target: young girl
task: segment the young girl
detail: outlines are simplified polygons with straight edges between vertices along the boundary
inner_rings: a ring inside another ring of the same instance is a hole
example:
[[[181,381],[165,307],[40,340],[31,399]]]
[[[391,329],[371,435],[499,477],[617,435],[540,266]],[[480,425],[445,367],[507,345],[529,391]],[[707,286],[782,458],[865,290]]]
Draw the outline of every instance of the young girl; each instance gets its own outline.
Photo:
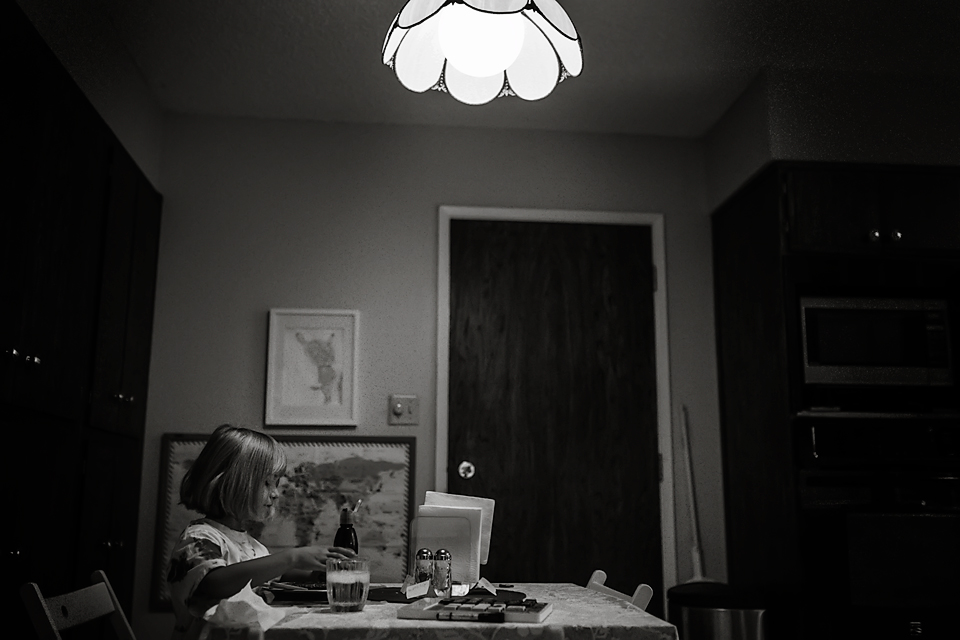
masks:
[[[324,571],[327,558],[347,558],[357,556],[351,549],[335,547],[303,547],[284,550],[272,556],[264,545],[244,531],[244,522],[263,521],[274,515],[278,496],[278,482],[286,467],[285,455],[275,440],[267,434],[223,424],[216,429],[183,479],[180,490],[180,502],[188,508],[204,514],[204,518],[191,522],[182,533],[173,551],[167,577],[176,620],[173,638],[177,640],[196,640],[204,626],[203,613],[221,600],[237,594],[248,582],[255,587],[273,579],[306,580],[316,571]]]

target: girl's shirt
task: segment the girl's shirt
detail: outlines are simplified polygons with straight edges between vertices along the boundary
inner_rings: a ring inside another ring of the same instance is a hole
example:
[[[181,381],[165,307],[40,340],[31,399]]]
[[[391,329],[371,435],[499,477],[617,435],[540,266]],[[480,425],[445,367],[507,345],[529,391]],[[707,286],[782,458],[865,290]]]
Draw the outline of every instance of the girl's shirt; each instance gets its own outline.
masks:
[[[176,620],[173,640],[197,640],[204,625],[203,614],[220,601],[194,597],[197,586],[212,569],[269,555],[267,548],[246,532],[237,531],[212,520],[204,518],[192,522],[185,528],[172,552],[167,579]]]

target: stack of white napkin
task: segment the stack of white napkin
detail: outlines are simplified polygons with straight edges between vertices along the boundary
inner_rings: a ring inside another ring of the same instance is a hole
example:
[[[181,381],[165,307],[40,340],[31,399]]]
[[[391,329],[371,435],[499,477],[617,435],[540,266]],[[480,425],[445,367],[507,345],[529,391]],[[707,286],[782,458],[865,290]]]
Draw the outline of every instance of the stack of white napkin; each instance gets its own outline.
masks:
[[[262,597],[255,593],[249,582],[242,590],[230,598],[224,599],[205,613],[204,618],[208,623],[205,629],[205,637],[214,638],[218,637],[215,630],[243,628],[261,631],[259,635],[279,622],[286,615],[285,610],[269,606]]]

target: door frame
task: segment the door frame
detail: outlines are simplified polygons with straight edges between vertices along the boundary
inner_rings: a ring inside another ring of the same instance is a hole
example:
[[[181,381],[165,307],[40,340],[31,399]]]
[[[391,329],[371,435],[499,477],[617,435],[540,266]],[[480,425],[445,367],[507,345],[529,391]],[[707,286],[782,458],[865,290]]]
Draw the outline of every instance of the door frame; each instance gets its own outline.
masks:
[[[554,222],[581,224],[612,224],[646,226],[651,228],[652,258],[655,269],[654,322],[658,442],[662,469],[660,485],[660,518],[664,597],[667,589],[676,584],[676,552],[674,502],[672,438],[672,412],[671,408],[664,226],[663,213],[643,213],[452,206],[439,206],[438,224],[437,359],[435,488],[442,493],[447,490],[447,461],[449,441],[448,424],[450,298],[450,222],[454,219],[509,221]]]

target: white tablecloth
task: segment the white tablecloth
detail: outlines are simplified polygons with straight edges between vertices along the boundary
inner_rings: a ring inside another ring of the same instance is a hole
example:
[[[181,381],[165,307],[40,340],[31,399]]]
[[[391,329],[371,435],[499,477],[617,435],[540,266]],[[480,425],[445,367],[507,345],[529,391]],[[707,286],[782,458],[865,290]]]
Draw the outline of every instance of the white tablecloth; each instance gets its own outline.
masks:
[[[595,592],[573,584],[514,584],[509,590],[523,592],[527,597],[554,604],[553,612],[541,623],[491,623],[397,619],[397,611],[402,604],[369,601],[361,613],[332,613],[328,606],[302,607],[286,607],[290,611],[283,620],[265,633],[266,640],[374,640],[389,638],[393,640],[451,640],[455,639],[482,640],[677,640],[677,632],[674,626],[620,599]]]

